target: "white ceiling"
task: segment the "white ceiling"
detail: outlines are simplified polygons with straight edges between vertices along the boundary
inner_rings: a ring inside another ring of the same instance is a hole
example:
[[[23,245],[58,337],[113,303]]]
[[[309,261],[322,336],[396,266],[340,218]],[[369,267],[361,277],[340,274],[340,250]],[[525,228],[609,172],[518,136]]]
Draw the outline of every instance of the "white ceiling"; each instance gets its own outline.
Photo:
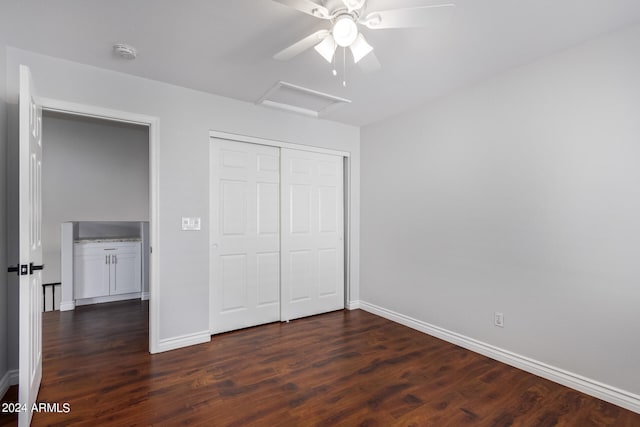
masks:
[[[640,0],[453,0],[457,6],[451,22],[424,29],[362,31],[374,47],[383,69],[366,75],[352,64],[347,70],[347,88],[331,75],[331,67],[312,49],[285,63],[271,59],[275,53],[312,32],[327,27],[326,22],[268,0],[0,0],[0,39],[15,47],[255,103],[268,89],[281,80],[349,99],[353,102],[330,113],[326,118],[354,125],[364,125],[418,106],[460,87],[512,67],[530,62],[597,36],[640,21]],[[369,10],[442,3],[437,0],[368,0]],[[138,48],[138,59],[129,63],[113,55],[112,44],[124,41]]]

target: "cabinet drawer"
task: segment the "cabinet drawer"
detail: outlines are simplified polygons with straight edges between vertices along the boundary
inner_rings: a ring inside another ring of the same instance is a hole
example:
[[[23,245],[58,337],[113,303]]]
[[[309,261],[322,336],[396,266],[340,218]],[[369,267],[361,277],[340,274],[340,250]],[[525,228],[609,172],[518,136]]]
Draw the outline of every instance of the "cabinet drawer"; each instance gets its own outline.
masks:
[[[141,243],[137,241],[133,242],[109,242],[87,243],[74,243],[74,254],[91,254],[104,251],[139,251]]]

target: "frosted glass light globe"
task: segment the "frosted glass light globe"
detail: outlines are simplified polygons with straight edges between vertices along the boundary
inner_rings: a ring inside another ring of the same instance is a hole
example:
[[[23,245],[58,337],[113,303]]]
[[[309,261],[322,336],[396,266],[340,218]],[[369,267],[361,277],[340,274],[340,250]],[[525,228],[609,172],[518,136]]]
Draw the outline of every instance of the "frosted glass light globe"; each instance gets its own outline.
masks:
[[[355,40],[358,34],[357,26],[352,17],[348,15],[344,15],[337,18],[334,24],[332,32],[333,37],[335,41],[339,46],[343,47],[347,47],[351,45]]]

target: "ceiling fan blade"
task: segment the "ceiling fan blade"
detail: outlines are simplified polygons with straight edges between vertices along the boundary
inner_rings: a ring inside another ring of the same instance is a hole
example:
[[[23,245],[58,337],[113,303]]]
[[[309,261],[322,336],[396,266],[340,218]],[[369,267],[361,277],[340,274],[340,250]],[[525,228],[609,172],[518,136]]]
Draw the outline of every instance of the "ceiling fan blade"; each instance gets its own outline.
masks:
[[[423,27],[427,27],[431,24],[439,24],[451,17],[455,7],[453,3],[444,4],[398,9],[385,10],[368,13],[360,22],[364,25],[371,29],[415,28]]]
[[[274,1],[308,14],[322,19],[330,19],[330,14],[327,8],[313,1],[309,0],[272,0]]]
[[[372,51],[357,62],[358,67],[365,73],[371,73],[380,70],[382,66],[373,51]]]
[[[320,42],[330,34],[329,30],[320,30],[302,39],[274,55],[274,59],[282,61],[286,61],[300,54],[306,50],[316,45]]]
[[[349,11],[358,10],[362,8],[364,6],[365,0],[342,0],[343,4],[346,6]]]

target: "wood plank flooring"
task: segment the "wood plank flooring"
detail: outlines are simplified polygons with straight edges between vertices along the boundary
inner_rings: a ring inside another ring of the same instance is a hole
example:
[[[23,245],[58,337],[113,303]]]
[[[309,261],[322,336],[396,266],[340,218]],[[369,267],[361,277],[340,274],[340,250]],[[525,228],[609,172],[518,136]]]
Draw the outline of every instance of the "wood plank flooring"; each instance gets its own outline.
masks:
[[[38,402],[70,403],[70,413],[35,413],[32,426],[97,425],[101,426],[188,425],[219,426],[602,426],[640,426],[639,415],[362,311],[340,311],[281,324],[277,323],[216,336],[209,343],[156,355],[147,354],[148,304],[135,301],[80,307],[73,312],[50,312],[44,314],[44,363],[43,380]],[[15,424],[15,418],[2,414],[0,423]],[[4,397],[15,400],[15,388]]]

